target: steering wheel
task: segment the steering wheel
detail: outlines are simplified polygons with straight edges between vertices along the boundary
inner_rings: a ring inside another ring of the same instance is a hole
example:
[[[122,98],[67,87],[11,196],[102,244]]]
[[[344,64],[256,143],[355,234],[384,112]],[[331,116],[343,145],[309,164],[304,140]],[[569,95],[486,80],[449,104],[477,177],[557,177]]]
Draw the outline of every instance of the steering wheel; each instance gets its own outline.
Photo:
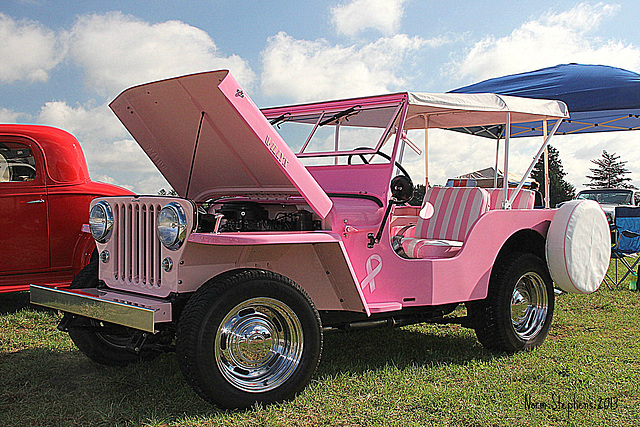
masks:
[[[365,157],[367,155],[374,155],[372,156],[378,155],[384,158],[389,161],[391,161],[391,157],[385,153],[378,151],[372,153],[360,154],[352,154],[348,155],[347,163],[351,166],[352,158],[355,155],[360,157],[364,164],[370,164]],[[407,171],[399,162],[395,161],[394,164],[407,178],[411,179]],[[354,149],[354,151],[361,150],[373,150],[373,148],[367,147],[359,147]]]

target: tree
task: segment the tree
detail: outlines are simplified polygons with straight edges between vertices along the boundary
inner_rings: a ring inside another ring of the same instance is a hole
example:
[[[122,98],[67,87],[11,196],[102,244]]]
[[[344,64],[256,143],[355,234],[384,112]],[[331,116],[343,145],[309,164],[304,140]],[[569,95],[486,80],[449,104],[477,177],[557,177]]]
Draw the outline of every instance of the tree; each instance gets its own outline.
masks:
[[[414,186],[414,194],[412,199],[408,202],[410,205],[417,206],[421,206],[426,192],[426,187],[422,184],[418,184]]]
[[[593,189],[606,188],[626,188],[635,189],[638,188],[628,182],[632,179],[624,176],[632,172],[623,166],[628,162],[617,160],[621,157],[613,153],[609,153],[605,150],[603,150],[601,159],[593,159],[590,161],[599,167],[590,169],[592,174],[585,177],[591,181],[586,185]]]
[[[549,144],[548,149],[549,182],[550,206],[555,207],[558,203],[572,199],[575,195],[575,187],[564,179],[566,175],[559,157],[559,151]],[[540,190],[544,198],[545,194],[544,183],[544,159],[542,155],[531,172],[531,178],[540,183]]]

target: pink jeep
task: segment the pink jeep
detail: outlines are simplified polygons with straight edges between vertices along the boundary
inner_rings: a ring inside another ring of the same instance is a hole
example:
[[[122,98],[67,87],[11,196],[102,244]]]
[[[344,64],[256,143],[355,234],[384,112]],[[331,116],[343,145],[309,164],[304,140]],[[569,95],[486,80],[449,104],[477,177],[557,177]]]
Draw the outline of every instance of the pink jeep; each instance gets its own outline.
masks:
[[[569,116],[564,103],[492,95],[401,93],[259,110],[227,71],[214,71],[151,83],[125,90],[110,106],[181,197],[102,197],[92,201],[90,225],[100,256],[77,276],[70,291],[31,287],[32,302],[66,312],[58,328],[68,332],[80,350],[96,362],[118,366],[152,358],[174,346],[185,378],[204,399],[219,406],[236,408],[288,399],[307,385],[319,362],[325,330],[450,321],[473,327],[480,342],[494,352],[514,352],[540,346],[549,332],[554,308],[554,283],[566,291],[588,293],[597,289],[608,267],[610,244],[606,216],[594,201],[571,201],[558,210],[533,210],[533,194],[519,187],[498,189],[429,187],[421,208],[404,205],[412,196],[413,184],[401,163],[405,147],[421,152],[408,136],[431,128],[482,129],[505,124],[504,174],[508,174],[508,152],[512,125],[537,121],[556,123]],[[465,303],[468,315],[463,318],[443,318]],[[555,127],[533,160],[534,165]]]

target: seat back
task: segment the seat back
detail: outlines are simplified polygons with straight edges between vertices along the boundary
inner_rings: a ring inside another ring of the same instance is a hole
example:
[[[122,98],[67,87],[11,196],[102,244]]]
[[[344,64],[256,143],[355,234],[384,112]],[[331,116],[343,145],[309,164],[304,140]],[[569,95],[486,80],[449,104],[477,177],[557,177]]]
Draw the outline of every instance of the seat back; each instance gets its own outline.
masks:
[[[429,202],[433,207],[434,213],[430,218],[426,219],[419,216],[414,234],[415,238],[430,239],[438,239],[464,241],[471,227],[480,216],[488,211],[489,205],[489,195],[486,190],[478,187],[433,187],[428,189],[425,195],[423,207]]]
[[[446,187],[476,187],[478,182],[474,179],[449,179],[446,184]]]
[[[615,207],[615,225],[618,231],[618,242],[615,249],[619,252],[629,254],[640,253],[640,207]]]
[[[9,182],[10,180],[10,172],[8,163],[5,158],[1,153],[0,155],[0,182]]]
[[[533,209],[535,201],[535,192],[530,190],[522,189],[516,196],[512,204],[512,209]],[[490,203],[489,208],[490,210],[501,209],[504,193],[504,189],[498,188],[491,188],[486,190],[488,191],[490,196]],[[513,193],[514,189],[509,189],[509,198]]]

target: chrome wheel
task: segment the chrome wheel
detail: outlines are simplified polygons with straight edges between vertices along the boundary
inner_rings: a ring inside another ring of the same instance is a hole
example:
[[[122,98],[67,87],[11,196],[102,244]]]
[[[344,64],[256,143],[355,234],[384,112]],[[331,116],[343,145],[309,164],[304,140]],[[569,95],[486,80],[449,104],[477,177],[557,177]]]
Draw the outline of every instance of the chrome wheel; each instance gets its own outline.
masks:
[[[496,353],[513,353],[524,350],[531,350],[541,345],[545,340],[551,326],[555,304],[553,289],[553,283],[544,260],[535,254],[514,252],[503,256],[495,266],[491,277],[487,296],[484,300],[474,301],[467,304],[471,318],[474,320],[474,328],[479,341],[487,348]]]
[[[176,333],[176,351],[184,377],[198,394],[206,400],[222,408],[247,408],[257,403],[265,405],[291,398],[308,384],[318,365],[322,349],[322,326],[319,314],[306,292],[290,279],[273,272],[262,270],[245,270],[225,274],[204,284],[190,297],[183,310]]]
[[[538,335],[545,325],[549,303],[549,299],[545,283],[541,276],[535,272],[530,271],[522,275],[517,281],[512,293],[511,302],[511,319],[513,328],[516,334],[522,339],[526,341],[532,339]]]
[[[246,300],[234,307],[224,318],[220,324],[215,337],[214,357],[218,367],[224,378],[235,387],[246,392],[258,393],[275,389],[284,383],[294,372],[300,363],[304,345],[304,340],[301,323],[294,311],[282,302],[272,298],[262,297]]]

